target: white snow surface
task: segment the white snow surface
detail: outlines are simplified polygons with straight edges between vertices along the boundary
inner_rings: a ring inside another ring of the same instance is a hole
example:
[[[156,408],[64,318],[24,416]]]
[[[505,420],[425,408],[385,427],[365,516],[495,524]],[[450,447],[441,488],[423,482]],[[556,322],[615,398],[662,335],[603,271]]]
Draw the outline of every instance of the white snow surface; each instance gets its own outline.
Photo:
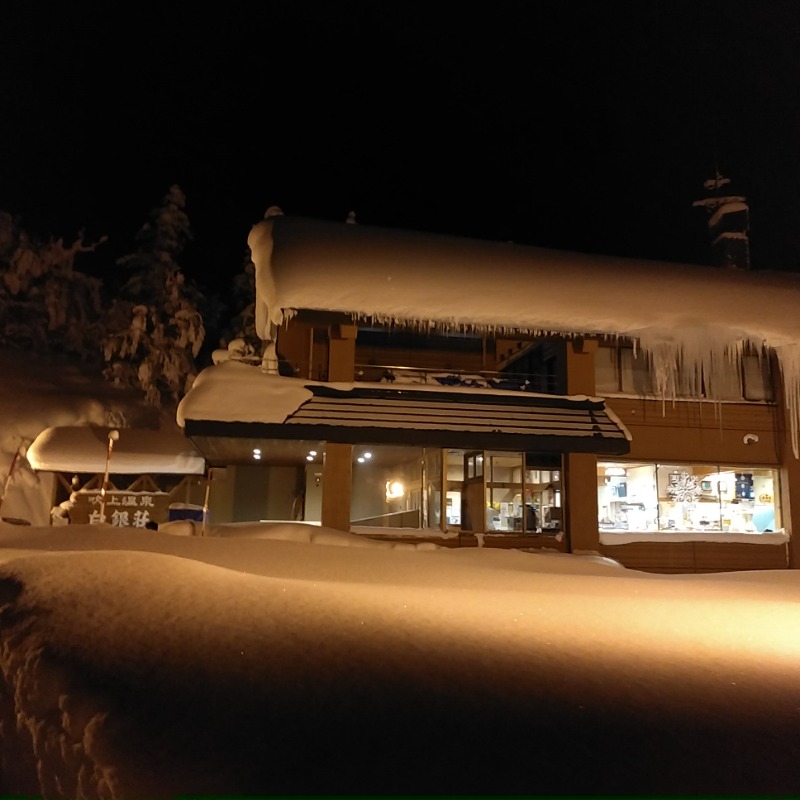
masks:
[[[774,349],[784,378],[795,457],[800,456],[800,278],[793,273],[733,270],[707,266],[628,259],[551,250],[528,246],[277,215],[266,218],[253,227],[248,240],[256,270],[256,328],[265,342],[273,340],[276,327],[300,309],[339,311],[377,322],[403,322],[430,329],[520,331],[633,338],[653,362],[660,395],[673,398],[679,369],[709,369],[716,361],[736,358],[745,347]]]
[[[94,426],[59,426],[45,428],[27,450],[27,462],[37,471],[103,473],[108,453],[108,437],[116,429],[117,438],[113,445],[111,466],[114,474],[204,474],[205,461],[180,431],[164,431],[138,428],[114,429]]]
[[[200,372],[195,381],[191,390],[179,403],[177,414],[178,426],[185,427],[186,419],[224,421],[281,423],[314,395],[305,385],[313,382],[281,377],[267,372],[251,364],[233,360],[224,360]]]
[[[202,537],[191,522],[174,522],[155,532],[99,526],[40,528],[0,524],[0,690],[1,791],[50,798],[141,798],[291,794],[674,794],[793,794],[800,783],[800,572],[790,571],[681,576],[644,574],[593,555],[394,545],[299,523],[210,525]]]
[[[37,477],[23,458],[9,483],[2,516],[31,518],[34,526],[0,523],[0,795],[115,800],[201,795],[349,794],[792,794],[800,783],[800,573],[793,570],[707,575],[653,575],[630,570],[595,554],[574,555],[385,542],[301,523],[209,525],[204,537],[191,521],[167,523],[158,532],[104,526],[46,527],[33,513],[50,508]],[[69,365],[0,352],[3,459],[50,425],[136,423],[139,410],[130,398]],[[228,367],[264,377],[260,369],[232,362]]]

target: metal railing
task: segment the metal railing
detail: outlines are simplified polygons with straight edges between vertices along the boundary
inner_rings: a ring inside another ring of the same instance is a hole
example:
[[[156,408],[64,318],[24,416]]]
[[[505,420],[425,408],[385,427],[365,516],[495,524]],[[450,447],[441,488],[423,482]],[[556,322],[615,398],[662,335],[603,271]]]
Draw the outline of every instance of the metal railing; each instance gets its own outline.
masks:
[[[425,385],[496,389],[552,394],[560,394],[558,377],[548,373],[518,373],[484,370],[448,369],[387,364],[354,364],[354,382]],[[249,355],[245,356],[231,356],[230,359],[252,364],[277,375],[292,376],[309,375],[311,380],[327,381],[328,377],[321,367],[317,367],[316,374],[304,368],[307,364],[290,363],[284,360]]]
[[[555,375],[542,373],[516,373],[482,370],[469,370],[413,367],[383,364],[355,364],[355,381],[389,383],[414,384],[512,390],[552,394],[558,393],[558,382]]]

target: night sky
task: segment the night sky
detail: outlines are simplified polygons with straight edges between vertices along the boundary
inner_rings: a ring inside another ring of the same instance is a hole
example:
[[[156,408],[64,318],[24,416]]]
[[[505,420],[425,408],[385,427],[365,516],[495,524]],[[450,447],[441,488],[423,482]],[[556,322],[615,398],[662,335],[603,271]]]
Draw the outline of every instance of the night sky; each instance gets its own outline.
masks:
[[[133,248],[133,236],[173,183],[183,188],[196,241],[184,257],[186,273],[212,288],[242,270],[249,228],[275,203],[287,213],[342,221],[352,209],[362,223],[615,255],[701,263],[710,262],[705,212],[691,205],[718,168],[750,202],[753,268],[800,270],[800,3],[789,0],[658,2],[499,2],[475,5],[425,2],[292,2],[197,4],[179,9],[144,3],[117,7],[111,15],[84,4],[5,3],[0,39],[3,63],[0,127],[0,208],[18,216],[31,231],[70,238],[83,229],[88,239],[109,236],[91,266],[99,272],[112,270],[115,259]]]

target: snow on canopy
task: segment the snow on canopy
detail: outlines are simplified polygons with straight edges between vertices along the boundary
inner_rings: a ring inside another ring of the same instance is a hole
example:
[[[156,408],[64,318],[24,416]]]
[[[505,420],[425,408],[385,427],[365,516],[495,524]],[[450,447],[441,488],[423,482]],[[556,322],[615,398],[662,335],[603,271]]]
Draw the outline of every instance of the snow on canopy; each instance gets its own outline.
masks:
[[[204,474],[205,462],[187,439],[178,432],[172,434],[166,431],[142,429],[120,429],[114,443],[111,464],[113,474],[137,474],[144,473],[167,474]],[[57,426],[47,428],[36,438],[27,451],[28,462],[35,470],[98,473],[105,469],[110,429],[88,426]]]
[[[276,377],[236,360],[227,360],[201,371],[188,394],[180,401],[177,411],[177,422],[180,427],[185,427],[186,419],[226,421],[281,423],[314,395],[305,385],[311,381]],[[269,396],[269,403],[264,402],[264,396]]]
[[[660,397],[674,398],[680,370],[697,376],[712,371],[717,362],[736,362],[746,350],[765,355],[773,349],[782,373],[795,457],[799,457],[800,395],[800,275],[770,271],[741,271],[701,265],[629,259],[545,249],[508,243],[290,217],[273,213],[253,227],[248,240],[256,270],[256,328],[261,339],[274,344],[276,327],[302,309],[342,312],[379,323],[406,324],[428,329],[592,335],[632,339],[651,361]]]
[[[195,381],[191,390],[179,403],[176,417],[179,426],[185,428],[187,420],[203,421],[250,422],[282,424],[315,396],[312,388],[322,382],[280,376],[233,359],[226,359],[202,371]],[[468,387],[412,384],[415,394],[422,396],[473,394],[475,389]],[[610,408],[604,408],[603,412],[629,441],[632,435],[616,414]],[[488,400],[517,395],[517,391],[497,389],[482,389]],[[330,382],[323,385],[345,392],[353,390],[357,384],[350,382]],[[581,394],[568,396],[569,400],[603,402],[601,398]],[[373,386],[386,390],[386,384],[359,382],[360,387]],[[413,423],[418,425],[425,421],[418,409],[413,418]],[[527,397],[543,397],[552,399],[552,395],[542,395],[530,392]],[[461,418],[462,425],[467,425],[466,418]],[[263,402],[266,396],[270,402]]]

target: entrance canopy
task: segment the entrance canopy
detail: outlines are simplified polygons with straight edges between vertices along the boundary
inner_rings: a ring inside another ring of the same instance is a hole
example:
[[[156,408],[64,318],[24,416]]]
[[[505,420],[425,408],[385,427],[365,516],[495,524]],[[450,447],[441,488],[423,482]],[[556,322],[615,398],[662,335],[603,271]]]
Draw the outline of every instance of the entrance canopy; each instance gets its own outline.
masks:
[[[221,439],[241,439],[242,459],[251,460],[253,439],[324,441],[357,444],[386,444],[550,452],[576,452],[623,455],[630,451],[630,434],[601,398],[431,386],[389,387],[383,384],[320,383],[266,374],[257,367],[226,361],[203,372],[179,407],[179,420],[188,436],[211,463],[221,463],[220,455],[233,456],[231,440],[222,445]]]
[[[188,440],[179,433],[145,429],[119,428],[109,465],[111,474],[205,474],[205,461]],[[63,426],[47,428],[36,438],[27,451],[27,458],[32,468],[38,471],[85,473],[101,473],[105,470],[109,434],[116,429],[90,426]]]

